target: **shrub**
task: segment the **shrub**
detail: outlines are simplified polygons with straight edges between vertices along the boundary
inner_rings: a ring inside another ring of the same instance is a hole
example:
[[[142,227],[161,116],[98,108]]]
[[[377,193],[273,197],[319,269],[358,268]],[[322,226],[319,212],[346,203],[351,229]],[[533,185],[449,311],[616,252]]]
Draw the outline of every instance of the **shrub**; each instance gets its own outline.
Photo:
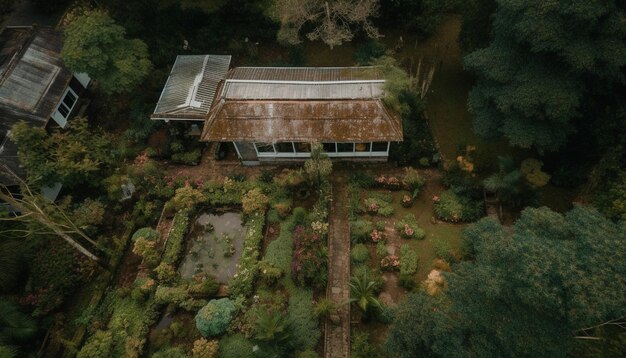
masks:
[[[332,300],[325,298],[321,298],[317,303],[314,308],[314,315],[321,319],[329,318],[328,317],[336,312],[338,308],[337,304]]]
[[[352,183],[348,185],[348,216],[350,220],[356,220],[358,216],[359,208],[360,204],[361,190],[359,186]]]
[[[403,274],[401,273],[399,277],[398,283],[400,287],[402,287],[407,290],[413,290],[416,286],[416,282],[414,276],[411,274]]]
[[[191,281],[187,290],[192,295],[208,297],[216,295],[218,293],[220,285],[213,276],[206,273],[199,273],[194,275]]]
[[[358,65],[367,65],[371,64],[372,60],[380,57],[385,55],[386,49],[385,45],[381,42],[374,40],[370,40],[364,44],[359,46],[354,54],[354,58]]]
[[[192,352],[192,358],[216,358],[219,347],[217,340],[206,340],[204,337],[194,341]]]
[[[309,232],[304,226],[297,226],[294,231],[293,240],[293,257],[291,265],[292,277],[293,281],[301,285],[310,285],[317,288],[325,287],[327,279],[327,251],[322,237],[318,234]]]
[[[284,272],[273,264],[266,261],[260,261],[259,264],[259,272],[263,280],[268,286],[272,286],[274,284],[283,276]]]
[[[352,334],[351,341],[351,345],[350,358],[367,358],[374,357],[379,355],[375,347],[369,342],[370,338],[368,333],[364,332],[356,332]]]
[[[257,187],[247,192],[242,199],[242,207],[244,215],[249,215],[256,212],[265,212],[269,200],[267,196],[263,194],[261,188]]]
[[[375,180],[376,186],[384,188],[391,190],[400,190],[402,186],[401,181],[395,176],[389,176],[389,177],[382,175],[381,175],[375,178]]]
[[[237,272],[228,284],[231,296],[232,297],[242,296],[246,297],[252,294],[254,281],[258,272],[257,263],[258,265],[259,249],[263,236],[263,226],[264,224],[263,215],[256,215],[251,217],[247,220],[245,228],[246,232],[243,245],[242,255],[239,262]]]
[[[98,330],[89,338],[84,346],[79,351],[76,356],[78,358],[110,358],[112,351],[113,338],[111,332],[106,331]]]
[[[402,237],[406,239],[416,239],[420,240],[424,239],[426,235],[423,229],[419,228],[416,217],[411,214],[406,214],[403,220],[396,222],[395,228],[398,233]]]
[[[191,210],[199,203],[206,201],[206,197],[204,195],[200,190],[192,188],[190,185],[184,185],[186,186],[177,189],[173,198],[169,200],[166,204],[166,210],[172,212],[176,212],[182,210]]]
[[[267,213],[267,222],[273,224],[279,223],[281,221],[281,217],[276,209],[269,209]]]
[[[273,208],[276,211],[280,218],[284,219],[285,218],[290,214],[292,209],[291,202],[287,201],[283,201],[278,203],[274,204]]]
[[[283,169],[279,175],[274,178],[275,182],[284,187],[290,188],[294,188],[301,185],[301,184],[305,183],[306,179],[302,169]]]
[[[382,270],[387,271],[395,271],[399,270],[400,266],[400,261],[398,256],[394,255],[387,255],[381,259],[380,266]]]
[[[386,217],[393,216],[394,210],[391,204],[392,200],[392,196],[387,194],[381,193],[373,192],[370,193],[370,197],[365,200],[365,208],[367,212],[373,215],[378,215]]]
[[[148,296],[152,291],[156,284],[154,280],[150,278],[137,278],[133,283],[133,288],[131,292],[131,296],[134,300],[139,301],[145,301]]]
[[[367,247],[363,244],[356,244],[351,250],[351,256],[352,260],[356,263],[363,263],[367,261],[369,257],[369,251]]]
[[[171,228],[163,256],[162,263],[175,265],[177,263],[183,250],[184,238],[188,230],[189,218],[187,211],[179,211],[173,218],[172,228]]]
[[[303,225],[305,222],[307,215],[307,210],[301,207],[296,207],[293,211],[292,216],[293,224],[296,225]]]
[[[159,263],[160,257],[159,253],[156,248],[156,243],[140,237],[135,241],[132,249],[133,253],[143,258],[143,262],[150,267],[154,267]]]
[[[405,174],[402,180],[402,184],[405,190],[412,192],[419,191],[423,186],[425,182],[421,177],[416,169],[409,167],[404,167]]]
[[[255,356],[253,352],[253,343],[244,337],[242,334],[239,333],[234,335],[225,337],[219,341],[219,358],[252,358]]]
[[[386,227],[386,225],[385,221],[380,221],[376,222],[376,229],[379,231],[384,231]]]
[[[171,159],[173,163],[178,164],[192,165],[196,165],[200,163],[201,153],[200,149],[196,149],[188,152],[175,153],[171,155]]]
[[[134,242],[138,240],[139,238],[143,238],[149,241],[155,241],[157,240],[159,235],[157,231],[149,227],[145,227],[137,230],[132,236],[132,241]]]
[[[200,332],[205,337],[210,337],[219,335],[225,332],[228,325],[232,319],[235,312],[236,308],[232,301],[227,298],[224,298],[210,301],[195,315],[196,326]]]
[[[158,286],[155,293],[155,302],[158,304],[173,304],[179,306],[184,302],[191,299],[187,291],[184,287],[174,287]]]
[[[386,245],[384,241],[379,241],[376,245],[376,254],[380,257],[385,256],[389,253],[388,252]]]
[[[105,207],[100,201],[87,198],[84,202],[80,203],[78,207],[73,211],[72,216],[74,222],[77,226],[82,227],[86,227],[92,225],[98,225],[102,224],[104,217],[105,211]]]
[[[400,270],[400,275],[412,275],[417,272],[419,258],[416,252],[407,245],[402,245],[400,249],[400,263],[401,261]]]
[[[445,190],[440,196],[436,202],[434,207],[435,215],[441,220],[451,222],[470,222],[479,219],[484,213],[483,203],[479,200],[475,200],[467,196],[457,195],[453,190]]]
[[[363,243],[370,239],[370,235],[373,230],[373,224],[369,221],[360,219],[350,222],[350,236],[352,242]]]
[[[376,243],[381,242],[385,242],[385,238],[386,239],[383,231],[373,230],[371,234],[370,235],[372,242]]]
[[[313,350],[309,349],[301,352],[299,352],[296,354],[296,358],[319,358],[320,356]]]
[[[353,173],[350,177],[349,182],[350,184],[354,184],[358,187],[363,188],[370,188],[374,186],[376,182],[375,183],[374,177],[366,173],[359,171]]]
[[[448,262],[455,262],[455,257],[452,248],[449,242],[445,240],[441,239],[434,239],[433,242],[433,248],[436,256]]]
[[[188,358],[188,357],[183,347],[165,347],[160,349],[151,355],[151,358]]]
[[[167,283],[171,283],[176,280],[178,276],[177,272],[173,265],[162,262],[153,270],[157,278],[160,282]]]

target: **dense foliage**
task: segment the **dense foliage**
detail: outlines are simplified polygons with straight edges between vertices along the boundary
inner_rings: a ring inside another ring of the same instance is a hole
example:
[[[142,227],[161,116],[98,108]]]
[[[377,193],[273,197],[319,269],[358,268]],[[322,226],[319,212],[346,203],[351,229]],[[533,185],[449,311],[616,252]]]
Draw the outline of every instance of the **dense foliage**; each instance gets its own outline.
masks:
[[[197,328],[203,336],[208,337],[216,336],[224,333],[236,310],[235,306],[232,301],[226,298],[209,301],[197,314],[195,318]]]
[[[392,328],[387,345],[391,351],[403,357],[422,355],[444,356],[448,357],[473,355],[480,356],[564,356],[576,347],[575,332],[624,316],[626,304],[623,293],[626,288],[625,235],[623,224],[613,224],[593,209],[578,206],[564,215],[553,212],[546,208],[524,210],[510,232],[492,219],[484,219],[467,229],[464,236],[474,261],[465,261],[455,266],[453,273],[445,274],[449,290],[442,296],[431,297],[423,293],[414,294],[402,305]],[[580,335],[593,335],[595,330],[589,329]]]

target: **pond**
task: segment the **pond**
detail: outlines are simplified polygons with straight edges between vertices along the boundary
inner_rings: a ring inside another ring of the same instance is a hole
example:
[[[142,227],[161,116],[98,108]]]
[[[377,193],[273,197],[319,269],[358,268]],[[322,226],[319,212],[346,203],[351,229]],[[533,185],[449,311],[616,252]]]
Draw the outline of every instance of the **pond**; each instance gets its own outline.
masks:
[[[179,269],[180,274],[182,278],[192,278],[196,273],[204,272],[214,276],[219,283],[226,284],[236,273],[236,266],[242,254],[244,235],[243,221],[240,213],[228,212],[219,214],[209,213],[203,213],[198,216],[188,237],[187,251]]]

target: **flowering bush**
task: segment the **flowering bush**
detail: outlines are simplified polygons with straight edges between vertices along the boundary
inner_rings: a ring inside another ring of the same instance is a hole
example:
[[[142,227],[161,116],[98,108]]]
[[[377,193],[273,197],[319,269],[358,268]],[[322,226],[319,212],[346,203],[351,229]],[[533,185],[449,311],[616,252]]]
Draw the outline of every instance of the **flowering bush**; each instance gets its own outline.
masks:
[[[325,244],[320,234],[307,232],[304,226],[298,226],[294,229],[293,242],[294,246],[293,255],[293,259],[291,264],[293,281],[301,285],[311,285],[315,287],[322,287],[326,284],[327,274],[327,254]]]
[[[402,180],[402,184],[405,190],[412,192],[419,190],[423,187],[424,181],[421,177],[416,169],[409,167],[405,167],[405,174]]]
[[[425,233],[423,229],[419,228],[415,216],[411,214],[407,214],[402,220],[396,223],[395,228],[399,235],[403,238],[408,239],[412,239],[414,238],[420,240],[425,238]]]
[[[321,235],[326,235],[328,232],[329,224],[325,222],[316,221],[311,223],[311,228],[313,232]]]
[[[256,212],[263,212],[266,210],[269,200],[267,196],[262,193],[261,189],[257,187],[247,192],[242,199],[242,207],[244,215],[249,215]]]
[[[483,202],[464,196],[457,195],[453,190],[446,190],[441,195],[438,201],[435,201],[434,211],[436,216],[438,219],[454,223],[459,222],[468,222],[478,220],[484,213]]]
[[[397,177],[393,176],[385,177],[387,176],[381,175],[375,178],[375,180],[376,184],[381,187],[386,188],[390,190],[399,190],[401,187],[401,182]]]
[[[413,202],[413,198],[410,196],[406,194],[402,196],[401,205],[406,208],[407,208],[411,207]]]
[[[258,272],[258,267],[259,247],[263,237],[263,231],[264,219],[263,215],[259,215],[248,218],[246,225],[246,232],[244,240],[242,255],[237,266],[237,272],[229,282],[228,286],[232,297],[244,296],[245,297],[249,296],[253,290],[253,283]]]
[[[373,225],[372,222],[366,220],[358,219],[350,222],[350,234],[352,242],[364,242],[368,240],[373,229]]]
[[[370,234],[371,240],[375,243],[379,243],[377,242],[383,241],[383,243],[385,239],[384,232],[376,229],[372,231],[372,233]]]
[[[400,269],[400,261],[397,255],[389,255],[382,258],[380,264],[382,270],[389,271],[396,271]]]
[[[374,191],[369,193],[369,197],[364,201],[365,209],[369,214],[374,215],[378,215],[386,217],[393,216],[394,210],[391,204],[393,199],[390,193],[383,193]]]
[[[213,358],[217,357],[219,344],[216,340],[206,340],[204,337],[194,341],[192,352],[192,358]]]

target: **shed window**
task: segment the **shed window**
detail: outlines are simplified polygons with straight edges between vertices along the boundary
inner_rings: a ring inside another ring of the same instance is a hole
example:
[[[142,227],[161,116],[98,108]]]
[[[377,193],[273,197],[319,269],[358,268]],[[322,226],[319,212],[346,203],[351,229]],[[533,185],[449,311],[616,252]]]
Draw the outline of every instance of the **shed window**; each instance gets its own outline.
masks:
[[[273,145],[270,143],[255,143],[255,146],[258,152],[261,153],[275,153]]]
[[[340,152],[354,152],[354,143],[337,143],[337,151]]]
[[[293,153],[294,151],[294,147],[292,142],[284,142],[280,143],[276,143],[275,145],[276,149],[277,152],[282,153]]]
[[[377,152],[386,152],[388,147],[388,142],[373,142],[372,147],[372,151]]]
[[[355,143],[355,151],[358,152],[369,152],[370,150],[371,143],[370,142],[367,142],[363,143]]]
[[[323,147],[325,152],[332,153],[336,152],[336,143],[332,142],[334,143],[322,143]]]
[[[65,95],[62,100],[59,104],[57,110],[66,120],[69,115],[77,101],[78,97],[74,91],[70,88],[68,88]]]
[[[295,148],[297,153],[310,153],[311,151],[311,144],[309,143],[297,142],[299,143],[294,143]]]

